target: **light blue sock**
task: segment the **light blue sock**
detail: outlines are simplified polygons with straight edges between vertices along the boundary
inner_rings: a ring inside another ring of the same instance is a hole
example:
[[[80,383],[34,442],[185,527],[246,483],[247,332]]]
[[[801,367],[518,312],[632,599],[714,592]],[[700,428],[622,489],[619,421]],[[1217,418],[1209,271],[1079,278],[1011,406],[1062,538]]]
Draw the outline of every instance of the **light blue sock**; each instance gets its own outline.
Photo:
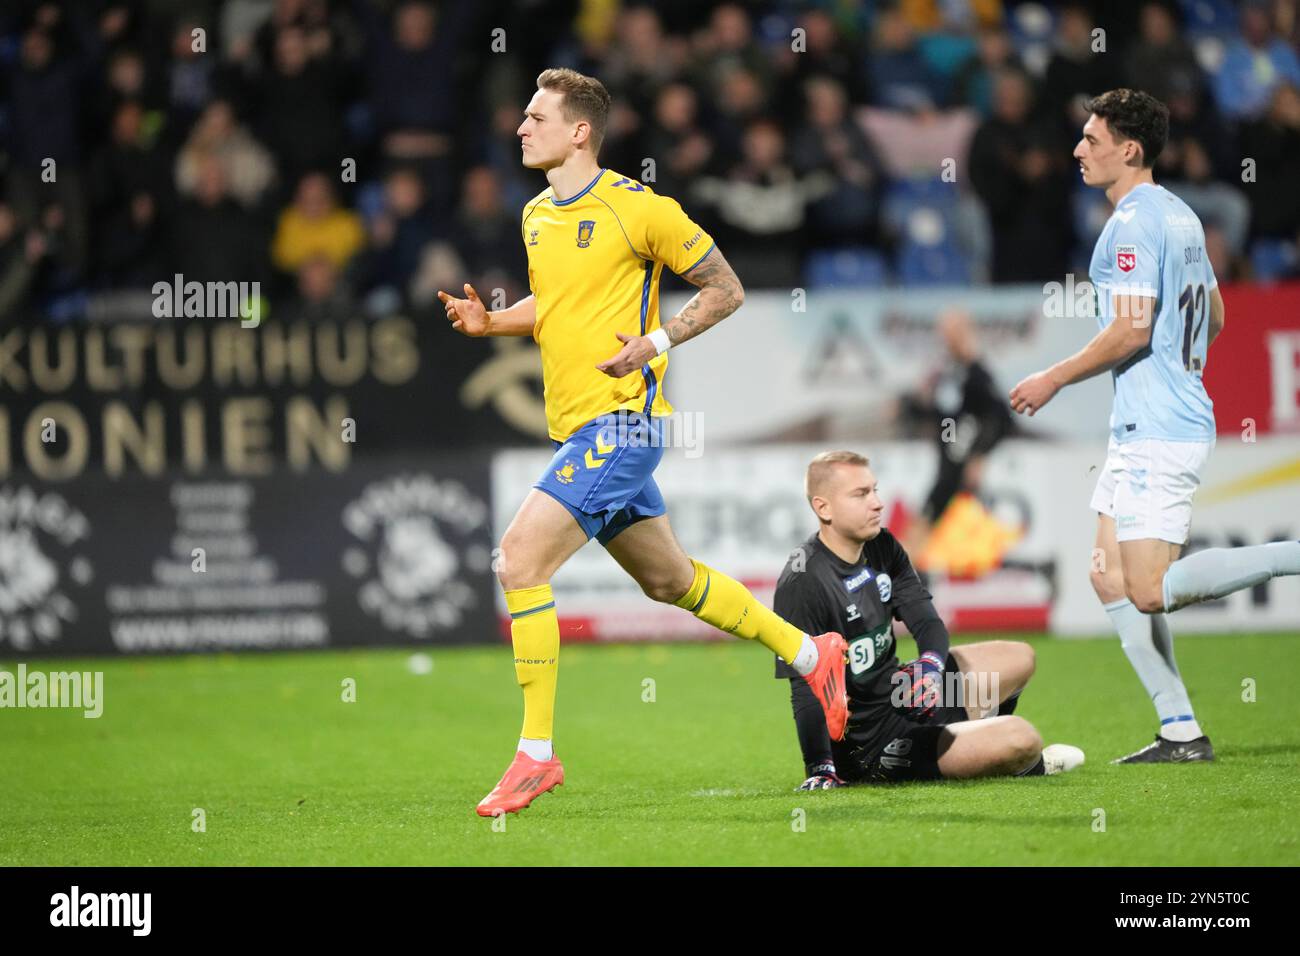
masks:
[[[1123,650],[1153,701],[1161,724],[1161,735],[1171,740],[1186,741],[1201,736],[1202,732],[1196,721],[1190,701],[1174,660],[1171,634],[1163,614],[1144,615],[1128,599],[1103,606],[1121,639]]]
[[[1218,599],[1242,589],[1255,586],[1278,576],[1300,574],[1300,540],[1245,547],[1209,549],[1197,552],[1172,563],[1163,578],[1163,596],[1166,611],[1172,611],[1202,601]]]

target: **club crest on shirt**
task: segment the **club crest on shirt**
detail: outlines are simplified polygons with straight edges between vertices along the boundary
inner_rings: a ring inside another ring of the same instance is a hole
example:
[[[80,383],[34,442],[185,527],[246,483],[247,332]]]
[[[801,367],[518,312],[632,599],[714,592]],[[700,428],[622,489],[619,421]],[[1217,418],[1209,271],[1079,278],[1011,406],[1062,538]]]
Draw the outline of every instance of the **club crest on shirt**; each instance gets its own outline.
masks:
[[[882,603],[887,603],[890,599],[892,592],[892,580],[889,574],[883,573],[877,577],[876,582]]]
[[[584,220],[578,223],[577,246],[580,248],[588,248],[590,244],[596,221]]]
[[[1136,266],[1136,245],[1116,245],[1116,265],[1121,272],[1126,273],[1131,272]]]

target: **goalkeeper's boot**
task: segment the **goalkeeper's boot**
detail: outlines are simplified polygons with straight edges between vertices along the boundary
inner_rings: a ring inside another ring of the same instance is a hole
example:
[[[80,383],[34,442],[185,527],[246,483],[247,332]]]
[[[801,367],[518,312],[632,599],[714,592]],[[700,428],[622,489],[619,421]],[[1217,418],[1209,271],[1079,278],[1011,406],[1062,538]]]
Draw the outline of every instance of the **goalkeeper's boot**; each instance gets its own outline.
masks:
[[[1049,745],[1042,750],[1041,754],[1044,766],[1044,774],[1051,775],[1067,772],[1085,763],[1085,754],[1081,749],[1073,745],[1056,743]]]
[[[1113,760],[1113,764],[1135,764],[1187,762],[1208,762],[1214,760],[1214,752],[1209,738],[1204,735],[1185,742],[1172,741],[1157,734],[1153,743],[1129,755]]]
[[[477,806],[477,814],[485,817],[508,813],[516,813],[526,807],[537,797],[549,792],[564,782],[564,769],[557,755],[546,761],[535,760],[522,751],[518,751],[509,767],[497,785]]]
[[[843,740],[848,717],[848,706],[844,672],[847,648],[844,638],[837,632],[830,632],[811,638],[818,649],[818,662],[813,671],[804,676],[824,710],[828,733],[832,741]]]

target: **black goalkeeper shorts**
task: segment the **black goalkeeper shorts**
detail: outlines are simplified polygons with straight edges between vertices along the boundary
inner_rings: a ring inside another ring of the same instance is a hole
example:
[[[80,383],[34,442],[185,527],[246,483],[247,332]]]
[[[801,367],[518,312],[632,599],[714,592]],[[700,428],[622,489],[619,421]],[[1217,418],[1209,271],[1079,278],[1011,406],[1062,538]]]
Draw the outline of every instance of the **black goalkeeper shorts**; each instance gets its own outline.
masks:
[[[880,717],[862,721],[850,719],[845,739],[833,744],[837,773],[847,781],[880,783],[943,779],[938,764],[938,739],[945,725],[968,720],[968,714],[959,701],[937,709],[925,720],[916,720],[887,704],[878,711]],[[959,673],[951,657],[944,672]],[[960,689],[961,681],[953,681],[951,685]]]

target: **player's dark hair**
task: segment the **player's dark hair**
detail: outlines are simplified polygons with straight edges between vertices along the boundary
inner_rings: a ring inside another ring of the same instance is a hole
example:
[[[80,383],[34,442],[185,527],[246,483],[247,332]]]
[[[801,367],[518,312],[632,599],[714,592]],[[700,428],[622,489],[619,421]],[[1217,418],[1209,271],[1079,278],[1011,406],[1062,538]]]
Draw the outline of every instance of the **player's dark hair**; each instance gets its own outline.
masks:
[[[593,154],[598,152],[605,133],[611,102],[611,97],[604,85],[597,79],[568,68],[552,68],[544,71],[537,77],[537,89],[563,93],[562,114],[566,121],[586,120],[591,126],[590,142]]]
[[[1146,92],[1124,88],[1119,88],[1104,93],[1085,102],[1084,107],[1091,113],[1106,121],[1108,127],[1116,138],[1137,141],[1142,151],[1142,166],[1151,168],[1167,143],[1169,124],[1169,110],[1164,104]]]

